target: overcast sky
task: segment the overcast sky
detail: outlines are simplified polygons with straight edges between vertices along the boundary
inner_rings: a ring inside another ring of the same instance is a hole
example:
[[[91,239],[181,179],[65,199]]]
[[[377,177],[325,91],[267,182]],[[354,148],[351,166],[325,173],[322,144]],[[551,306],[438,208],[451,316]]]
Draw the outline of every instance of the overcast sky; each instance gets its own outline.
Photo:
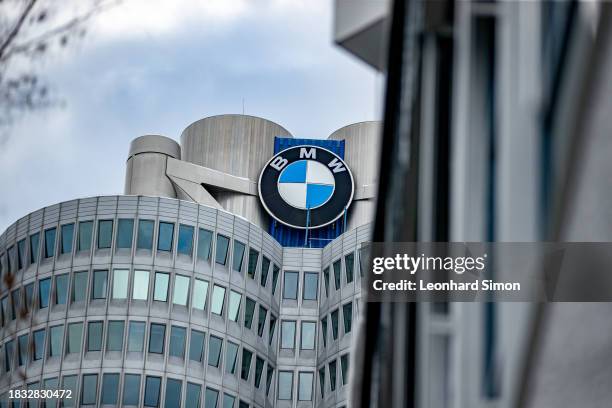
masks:
[[[344,125],[359,121],[377,119],[380,112],[381,78],[368,67],[332,43],[333,0],[126,0],[125,4],[97,18],[91,26],[85,39],[67,51],[47,59],[42,70],[54,93],[64,101],[65,107],[25,115],[11,128],[9,139],[0,146],[0,234],[9,225],[28,213],[50,204],[86,196],[122,193],[126,158],[130,140],[142,134],[162,134],[178,140],[182,130],[195,120],[217,114],[242,112],[244,102],[246,114],[260,116],[279,123],[297,137],[323,138]]]

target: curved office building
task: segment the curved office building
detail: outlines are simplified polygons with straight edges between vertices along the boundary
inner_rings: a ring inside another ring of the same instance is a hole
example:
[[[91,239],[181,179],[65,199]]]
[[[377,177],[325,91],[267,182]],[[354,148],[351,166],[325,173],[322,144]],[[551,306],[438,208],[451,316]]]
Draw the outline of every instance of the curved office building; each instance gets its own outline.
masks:
[[[199,120],[182,132],[182,146],[164,136],[145,136],[133,140],[127,162],[126,195],[84,198],[49,206],[19,219],[0,236],[0,318],[0,407],[17,406],[16,390],[27,390],[31,396],[49,396],[49,400],[30,400],[30,406],[244,407],[346,407],[350,360],[351,332],[360,313],[360,288],[359,245],[369,238],[369,225],[346,228],[355,222],[350,211],[324,231],[294,230],[274,220],[259,204],[256,177],[268,160],[288,144],[322,146],[327,140],[294,139],[281,127],[263,119],[239,115],[226,115]],[[354,202],[372,200],[366,189],[355,186]],[[367,125],[371,130],[368,142],[377,147],[377,126]],[[356,162],[356,148],[346,149],[346,163]]]

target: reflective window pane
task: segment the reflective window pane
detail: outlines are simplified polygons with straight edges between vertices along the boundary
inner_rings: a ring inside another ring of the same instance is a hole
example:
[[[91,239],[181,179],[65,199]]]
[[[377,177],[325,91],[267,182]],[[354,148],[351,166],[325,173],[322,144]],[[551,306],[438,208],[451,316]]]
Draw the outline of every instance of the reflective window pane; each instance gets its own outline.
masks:
[[[222,235],[217,235],[217,242],[215,260],[216,264],[225,265],[227,260],[227,255],[229,243],[229,238]]]
[[[276,290],[278,279],[278,278],[280,274],[280,268],[276,265],[274,263],[273,267],[272,286],[272,294],[274,295]]]
[[[218,395],[218,391],[208,388],[206,388],[205,397],[205,407],[203,408],[215,408],[217,407]]]
[[[299,273],[294,271],[286,271],[284,274],[284,282],[283,299],[297,299],[298,283],[298,279]]]
[[[200,398],[201,400],[201,387],[199,384],[187,383],[186,391],[185,404],[185,408],[201,408]]]
[[[72,250],[74,230],[74,224],[67,224],[61,226],[60,249],[60,254],[71,254]]]
[[[116,405],[118,401],[119,387],[119,374],[109,373],[105,373],[103,376],[102,382],[101,403],[108,405]],[[134,393],[134,390],[130,391]]]
[[[277,318],[273,315],[271,313],[270,317],[269,332],[269,344],[271,345],[273,341],[274,336],[274,332],[277,320]]]
[[[30,263],[36,263],[38,262],[39,250],[39,243],[40,237],[39,233],[35,233],[30,236]]]
[[[225,372],[229,374],[236,374],[237,359],[237,355],[239,346],[237,344],[228,341],[226,349],[225,368]]]
[[[117,249],[130,249],[132,248],[134,220],[132,219],[119,219],[118,222],[116,244]]]
[[[338,260],[337,261],[333,263],[334,281],[335,289],[339,291],[341,279],[341,262],[342,261]]]
[[[97,234],[98,249],[106,249],[111,248],[113,227],[113,220],[100,220],[98,223],[98,236]]]
[[[352,303],[348,303],[344,305],[343,306],[343,311],[344,329],[344,333],[348,333],[351,331],[352,327]]]
[[[154,221],[150,220],[142,220],[142,219],[138,221],[137,244],[137,249],[152,250],[153,246]]]
[[[316,326],[316,322],[301,322],[301,336],[300,345],[301,349],[306,350],[310,350],[314,349],[315,344]]]
[[[144,406],[147,407],[159,407],[159,398],[161,382],[161,378],[157,377],[147,376],[145,383]]]
[[[278,378],[278,400],[292,400],[293,372],[283,371],[279,371]]]
[[[345,354],[340,358],[341,364],[342,384],[345,385],[348,383],[349,365],[349,354]]]
[[[243,263],[245,248],[245,244],[239,241],[235,240],[234,242],[232,268],[234,271],[241,272]]]
[[[80,353],[82,344],[83,323],[80,322],[76,323],[70,323],[68,326],[67,341],[66,350],[66,354],[75,353]]]
[[[88,326],[87,343],[87,351],[91,352],[92,351],[101,351],[102,342],[103,326],[103,322],[89,322]]]
[[[304,279],[303,300],[317,300],[318,286],[318,273],[304,272]]]
[[[145,322],[133,321],[129,321],[128,346],[128,352],[142,352],[144,347],[145,326]]]
[[[164,222],[160,222],[159,225],[158,242],[157,249],[160,251],[164,251],[168,252],[172,251],[174,230],[174,223]]]
[[[133,292],[132,297],[135,300],[148,300],[149,276],[149,271],[143,270],[134,270]]]
[[[338,309],[337,309],[333,311],[332,310],[331,315],[332,331],[333,339],[337,341],[338,335]]]
[[[265,287],[267,283],[267,279],[271,262],[267,257],[263,256],[262,258],[261,277],[260,282],[261,286]]]
[[[50,328],[49,357],[61,357],[63,340],[64,338],[64,325],[59,325]]]
[[[312,398],[313,373],[309,372],[300,372],[298,376],[298,401],[310,401]]]
[[[235,401],[235,397],[224,393],[223,406],[223,408],[233,408],[234,406]]]
[[[179,227],[179,231],[177,247],[177,253],[187,255],[191,257],[193,253],[193,242],[194,228],[195,227],[181,224]]]
[[[268,364],[267,368],[266,381],[266,395],[269,395],[270,387],[271,385],[274,372],[274,369]]]
[[[136,406],[139,404],[139,400],[141,376],[138,374],[125,374],[124,378],[123,397],[123,406]],[[135,390],[139,390],[136,393]]]
[[[241,379],[247,381],[248,381],[249,377],[252,357],[252,352],[243,347],[242,359],[241,370]]]
[[[219,367],[220,358],[222,347],[222,339],[214,336],[210,336],[209,342],[208,365],[215,367]]]
[[[198,247],[197,255],[198,259],[202,260],[206,260],[210,259],[212,236],[213,235],[212,231],[207,230],[200,228],[198,236]]]
[[[123,342],[125,322],[123,321],[109,321],[108,324],[107,343],[106,347],[107,351],[122,351],[123,347]]]
[[[335,359],[334,361],[329,362],[329,367],[330,387],[331,391],[335,391],[336,387],[337,364]]]
[[[18,343],[17,341],[18,351],[18,365],[21,366],[26,365],[28,362],[29,349],[28,348],[29,343],[28,342],[29,339],[27,334],[18,337]]]
[[[41,329],[33,333],[33,359],[34,361],[42,359],[44,355],[45,330]]]
[[[86,300],[87,293],[88,277],[88,271],[82,271],[80,272],[74,272],[73,278],[72,291],[71,298],[73,302],[77,302]]]
[[[45,240],[45,248],[44,246],[45,252],[45,258],[49,258],[54,256],[55,254],[55,244],[56,232],[56,228],[50,228],[52,229],[45,230],[44,236]]]
[[[93,272],[92,299],[105,299],[107,291],[107,284],[108,272],[105,270],[98,270]]]
[[[164,354],[165,332],[166,328],[165,324],[161,324],[151,323],[150,329],[149,340],[149,353]]]
[[[205,337],[205,333],[197,330],[192,329],[191,332],[189,352],[189,359],[193,361],[201,362],[202,361],[204,346]]]
[[[214,284],[212,298],[211,312],[218,315],[222,315],[223,309],[225,292],[225,288]]]
[[[112,299],[126,299],[127,297],[128,290],[129,270],[125,269],[115,269],[113,272],[113,276]]]
[[[89,251],[91,248],[92,237],[93,227],[93,221],[85,221],[79,222],[78,233],[78,240],[77,251]]]
[[[192,307],[197,309],[204,310],[205,308],[206,302],[209,283],[206,281],[198,279],[195,279],[193,295]]]
[[[327,339],[327,318],[326,316],[321,319],[321,331],[323,343],[323,346],[326,347]]]
[[[263,331],[264,331],[267,314],[267,309],[264,307],[260,305],[259,307],[258,322],[258,334],[261,338],[263,335]]]
[[[261,384],[261,379],[265,362],[263,359],[258,356],[256,357],[255,376],[254,384],[256,388],[259,388]]]
[[[13,363],[14,353],[14,342],[15,341],[11,340],[6,343],[5,342],[4,349],[5,352],[4,356],[5,372],[10,372],[14,367]]]
[[[173,303],[178,305],[187,306],[188,300],[189,288],[190,278],[185,276],[180,275],[176,275],[175,280],[173,294]]]
[[[39,283],[39,307],[40,309],[45,308],[49,306],[49,300],[51,284],[51,279],[49,278],[45,278],[47,279],[40,280]]]
[[[325,293],[326,297],[329,297],[329,267],[328,267],[323,270],[324,275],[324,281]]]
[[[82,382],[81,397],[81,405],[94,405],[96,402],[98,374],[87,374],[83,376]]]
[[[229,320],[236,322],[239,316],[240,306],[242,295],[239,293],[232,290],[231,289],[229,298],[228,317]]]
[[[295,344],[295,339],[296,321],[281,321],[281,349],[293,349]]]
[[[325,388],[325,366],[324,366],[319,369],[319,382],[321,398],[324,398]]]
[[[18,269],[22,269],[26,264],[26,243],[25,239],[23,239],[17,243],[17,255]]]
[[[246,328],[251,329],[255,310],[255,301],[251,299],[248,297],[246,297],[245,313],[244,324]]]
[[[44,389],[49,390],[53,390],[58,389],[59,383],[58,379],[59,378],[56,377],[52,378],[48,378],[44,380],[43,385]],[[44,405],[42,406],[46,408],[48,408],[55,407],[57,403],[57,399],[55,398],[47,398],[42,401]]]
[[[68,292],[69,274],[63,274],[55,276],[55,304],[62,305],[67,303]]]
[[[33,306],[34,296],[34,287],[35,283],[33,282],[31,283],[26,285],[24,289],[25,293],[25,303],[24,305],[27,311],[30,311]]]
[[[158,301],[166,302],[167,301],[169,281],[169,273],[156,272],[155,275],[154,296],[153,300]]]
[[[354,278],[354,253],[350,253],[345,256],[345,265],[346,279],[347,283],[353,282]]]
[[[72,392],[71,398],[64,398],[61,402],[61,406],[66,407],[71,407],[75,406],[77,386],[77,379],[78,379],[76,375],[66,376],[62,377],[62,384],[61,388],[65,390],[71,390]]]
[[[178,357],[183,359],[185,354],[186,334],[186,330],[184,327],[176,326],[172,326],[170,336],[169,355],[174,357]]]
[[[257,267],[258,258],[260,253],[256,250],[250,247],[249,252],[248,267],[247,272],[249,277],[253,279],[254,279]]]
[[[175,379],[168,378],[166,381],[166,389],[164,403],[164,407],[180,407],[181,403],[182,381]]]

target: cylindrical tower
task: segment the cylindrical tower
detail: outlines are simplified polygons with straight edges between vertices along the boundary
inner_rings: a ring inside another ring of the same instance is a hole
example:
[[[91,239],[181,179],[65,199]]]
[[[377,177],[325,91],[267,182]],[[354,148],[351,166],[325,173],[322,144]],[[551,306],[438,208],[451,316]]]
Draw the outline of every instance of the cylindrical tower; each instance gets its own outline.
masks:
[[[167,137],[158,135],[146,135],[134,139],[131,143],[127,161],[126,178],[124,191],[126,195],[143,195],[176,198],[177,196],[174,186],[166,174],[167,158],[170,157],[177,159],[181,159],[181,148],[177,142]]]
[[[260,172],[267,160],[274,155],[274,136],[291,137],[291,133],[283,127],[271,121],[258,117],[235,114],[208,117],[197,121],[188,126],[181,134],[182,160],[236,176],[245,178],[257,184]],[[268,217],[261,207],[258,197],[241,193],[225,191],[221,189],[206,188],[225,210],[244,217],[265,229]]]

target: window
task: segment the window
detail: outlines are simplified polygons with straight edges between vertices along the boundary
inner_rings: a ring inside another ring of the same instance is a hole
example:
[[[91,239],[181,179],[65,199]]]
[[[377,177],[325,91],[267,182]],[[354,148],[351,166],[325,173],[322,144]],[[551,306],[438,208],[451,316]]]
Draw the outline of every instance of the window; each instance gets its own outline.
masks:
[[[126,299],[127,297],[128,290],[129,270],[125,269],[115,269],[113,272],[113,280],[112,295],[112,299]]]
[[[337,309],[333,311],[332,310],[331,315],[332,331],[333,339],[337,341],[338,335],[338,309]]]
[[[200,228],[199,231],[198,244],[198,248],[197,257],[202,260],[210,260],[212,237],[212,231]]]
[[[78,238],[77,251],[88,251],[91,249],[91,245],[93,228],[93,221],[83,221],[79,222],[78,233]]]
[[[77,375],[66,376],[62,377],[62,384],[61,388],[65,390],[72,390],[72,398],[64,398],[61,402],[61,406],[66,407],[70,407],[74,406],[76,400],[75,395],[77,388]]]
[[[195,279],[193,295],[193,300],[192,307],[196,309],[203,310],[205,309],[206,302],[209,283],[206,281],[198,279]]]
[[[157,272],[156,271],[155,276],[154,296],[153,300],[158,301],[166,302],[167,300],[168,289],[169,281],[169,273]]]
[[[225,265],[227,260],[227,255],[229,243],[229,238],[222,235],[217,235],[217,242],[215,260],[216,264]]]
[[[284,274],[284,282],[283,299],[297,299],[298,283],[298,279],[299,273],[294,271],[286,271]]]
[[[354,253],[350,253],[345,256],[345,268],[346,278],[347,284],[354,281]]]
[[[116,245],[117,249],[131,249],[133,239],[134,219],[119,219],[118,222]]]
[[[279,371],[278,380],[278,400],[292,400],[293,372],[283,371]]]
[[[325,293],[326,297],[329,297],[329,267],[328,267],[324,269],[324,281]]]
[[[280,268],[276,265],[274,263],[273,268],[272,287],[272,295],[274,295],[276,290],[277,283],[280,272]]]
[[[195,227],[181,224],[179,226],[179,232],[177,248],[177,253],[187,255],[191,257],[193,253],[193,242],[194,228]]]
[[[190,344],[189,353],[189,359],[193,361],[201,362],[202,361],[204,346],[205,337],[205,333],[197,330],[192,329],[191,332]]]
[[[258,322],[258,334],[261,338],[263,336],[263,332],[265,327],[265,323],[267,315],[267,309],[264,307],[260,305],[259,307]]]
[[[88,271],[82,271],[80,272],[75,272],[73,276],[72,292],[71,297],[73,302],[84,301],[86,298],[88,282]]]
[[[94,405],[96,402],[98,374],[87,374],[83,376],[82,380],[81,401],[81,405]]]
[[[225,290],[226,289],[222,287],[215,284],[213,288],[211,311],[211,312],[218,315],[222,315],[224,303]]]
[[[144,220],[140,219],[138,222],[137,245],[137,249],[152,250],[153,244],[154,225],[154,221],[150,220]]]
[[[97,351],[101,351],[103,330],[103,322],[97,321],[99,322],[89,322],[88,326],[87,345],[87,352]]]
[[[97,249],[107,249],[111,248],[112,240],[113,224],[113,220],[99,220],[98,225],[98,231],[97,240],[98,244]]]
[[[17,248],[18,248],[17,253],[18,261],[17,259],[18,265],[18,269],[22,269],[25,265],[26,259],[26,243],[25,239],[23,239],[17,243]]]
[[[233,408],[234,406],[235,401],[235,397],[224,393],[223,406],[223,408]]]
[[[304,281],[303,300],[317,300],[318,284],[318,273],[304,272]]]
[[[18,343],[17,341],[18,351],[18,356],[19,360],[18,362],[19,366],[27,365],[28,361],[28,356],[29,352],[28,347],[28,334],[24,334],[24,335],[18,337]]]
[[[139,404],[140,387],[141,377],[139,374],[125,374],[124,378],[123,397],[123,406],[138,406]],[[139,392],[135,392],[136,389]]]
[[[57,377],[53,377],[55,378],[48,378],[44,380],[43,385],[43,389],[49,390],[53,390],[58,389],[59,382]],[[48,398],[43,400],[43,407],[55,407],[57,404],[56,399],[52,398]]]
[[[239,346],[232,342],[228,341],[227,344],[226,351],[225,372],[232,375],[236,373],[237,357],[238,350]]]
[[[239,316],[240,306],[242,295],[239,293],[232,290],[230,292],[229,302],[228,315],[228,319],[232,321],[237,322]]]
[[[243,261],[245,249],[245,244],[239,241],[235,240],[234,241],[233,256],[232,269],[240,273],[242,270]]]
[[[253,279],[254,279],[257,267],[258,258],[260,253],[256,250],[250,247],[249,251],[248,268],[247,272],[249,277]]]
[[[164,407],[180,407],[181,403],[182,381],[175,379],[168,378],[166,382],[166,389]]]
[[[173,357],[177,357],[183,359],[185,354],[186,336],[186,328],[178,326],[172,326],[171,329],[170,338],[169,355]]]
[[[205,395],[205,408],[215,408],[217,407],[218,395],[218,391],[214,390],[210,388],[206,388]]]
[[[274,372],[274,370],[272,366],[268,364],[267,368],[266,383],[266,396],[269,395],[270,387],[271,385]]]
[[[353,302],[343,305],[343,311],[344,329],[344,333],[348,333],[351,331],[352,325],[352,303]]]
[[[310,350],[314,349],[315,344],[316,326],[316,322],[307,322],[303,321],[305,322],[301,322],[301,341],[300,345],[301,349],[306,350]]]
[[[324,366],[319,369],[320,390],[321,398],[324,398],[325,384],[325,366]]]
[[[261,276],[260,283],[262,287],[265,287],[267,283],[267,279],[269,271],[271,260],[264,256],[262,258]]]
[[[293,349],[295,345],[295,339],[296,321],[281,321],[281,349]]]
[[[338,260],[337,261],[333,263],[334,281],[335,289],[339,291],[341,279],[341,262],[342,261]]]
[[[98,270],[94,271],[93,275],[92,298],[95,299],[105,299],[107,291],[107,278],[108,272],[105,270]]]
[[[145,382],[144,407],[159,407],[159,398],[161,382],[161,378],[157,377],[147,376]]]
[[[51,282],[51,278],[45,278],[47,279],[40,280],[39,283],[39,308],[41,309],[45,308],[49,306],[49,301]]]
[[[200,408],[201,404],[200,405],[201,393],[201,386],[197,384],[189,383],[188,381],[186,389],[185,406],[187,408]]]
[[[248,381],[249,377],[252,358],[253,353],[245,348],[243,347],[242,359],[241,372],[241,379],[247,381]]]
[[[210,336],[209,342],[208,365],[215,367],[219,367],[220,357],[222,349],[222,345],[223,341],[222,339],[214,336]]]
[[[40,237],[39,233],[35,233],[30,236],[30,263],[37,263],[38,259],[39,251],[39,241]]]
[[[104,405],[117,405],[119,392],[118,388],[119,384],[119,374],[114,374],[104,373],[102,382],[101,403]],[[130,392],[135,393],[135,389]]]
[[[82,338],[83,327],[83,323],[79,322],[77,323],[72,323],[68,324],[67,342],[66,349],[66,354],[72,354],[81,352]]]
[[[60,254],[71,254],[72,250],[74,230],[74,224],[72,223],[70,224],[66,224],[61,226],[60,249]]]
[[[245,319],[244,324],[246,328],[251,329],[255,310],[255,301],[251,299],[248,297],[246,297],[245,315]]]
[[[298,401],[310,401],[312,398],[312,390],[314,373],[310,372],[300,372],[298,375]]]
[[[16,262],[16,251],[15,246],[11,246],[7,251],[6,257],[7,261],[7,270],[10,272],[16,272],[17,263]]]
[[[189,277],[179,275],[175,275],[175,279],[173,295],[173,303],[178,305],[187,306],[188,302],[189,287],[190,279]]]
[[[343,354],[340,359],[341,363],[342,384],[345,385],[348,383],[349,363],[349,355],[347,354]]]
[[[127,352],[142,352],[144,347],[145,322],[135,321],[129,321],[128,344]]]
[[[142,300],[146,301],[148,299],[149,277],[149,271],[143,270],[134,270],[133,290],[132,297],[135,300]]]
[[[52,229],[45,230],[45,258],[49,258],[54,256],[55,254],[55,244],[56,232],[56,228],[50,228]]]
[[[109,321],[108,324],[106,351],[123,351],[123,342],[125,322],[123,321]]]
[[[261,383],[261,379],[265,362],[264,359],[263,359],[258,356],[256,356],[255,377],[254,384],[256,388],[259,388]]]
[[[9,319],[8,300],[8,296],[5,296],[1,301],[2,320],[4,325],[6,325]]]
[[[270,316],[269,335],[269,344],[271,345],[273,340],[275,327],[277,320],[277,319],[272,313]]]
[[[149,353],[162,354],[164,353],[165,333],[166,328],[165,324],[161,324],[151,323],[150,329],[149,346]]]
[[[240,400],[239,403],[239,408],[249,408],[249,404],[247,402]]]
[[[26,311],[30,311],[33,305],[34,295],[34,287],[35,283],[33,282],[31,283],[26,285],[24,289],[24,294],[25,298],[24,300],[25,304],[24,304]]]
[[[62,350],[62,346],[64,335],[64,325],[59,325],[50,328],[50,333],[49,338],[50,336],[49,349],[49,357],[61,357]]]
[[[44,355],[45,330],[41,329],[33,333],[33,360],[35,361],[43,359]]]
[[[4,358],[5,364],[5,372],[9,372],[12,370],[13,366],[14,346],[13,348],[14,343],[12,339],[6,343],[5,344],[5,354]]]
[[[157,250],[162,251],[171,252],[173,245],[174,223],[164,222],[160,222],[159,225],[158,237],[158,241]]]
[[[68,290],[68,286],[69,274],[63,274],[55,276],[55,297],[54,301],[56,305],[63,305],[67,303]]]
[[[331,391],[335,391],[336,387],[336,377],[337,371],[336,367],[337,365],[336,360],[329,362],[329,367],[330,387]]]
[[[20,298],[21,300],[20,292],[20,288],[13,290],[11,293],[12,314],[12,318],[13,320],[17,319],[21,311]]]
[[[327,337],[327,316],[326,316],[321,319],[321,331],[323,343],[323,346],[326,347]]]

